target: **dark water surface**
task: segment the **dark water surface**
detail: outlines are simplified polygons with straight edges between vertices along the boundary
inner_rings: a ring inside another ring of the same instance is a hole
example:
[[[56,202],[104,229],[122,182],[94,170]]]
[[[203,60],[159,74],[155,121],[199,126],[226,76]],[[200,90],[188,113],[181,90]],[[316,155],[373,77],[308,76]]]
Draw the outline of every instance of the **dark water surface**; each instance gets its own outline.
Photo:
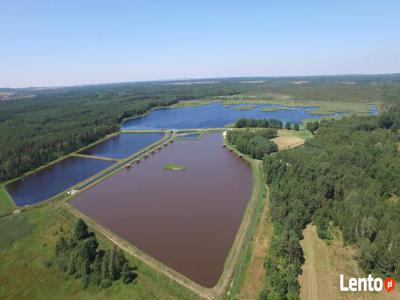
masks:
[[[6,186],[9,193],[12,197],[15,203],[20,206],[34,204],[40,202],[56,195],[61,192],[108,167],[115,162],[113,162],[95,159],[76,157],[71,156],[51,166],[40,170],[17,181],[11,183]]]
[[[188,107],[174,108],[156,109],[144,117],[126,121],[121,128],[126,129],[175,129],[198,128],[221,128],[228,124],[234,123],[238,118],[273,118],[278,119],[285,123],[287,122],[298,123],[305,119],[318,119],[324,116],[335,116],[340,115],[340,113],[329,115],[313,115],[310,112],[319,108],[314,106],[304,107],[291,107],[279,105],[255,105],[256,107],[250,110],[238,110],[242,106],[250,106],[247,104],[232,105],[227,107],[220,103],[210,103],[212,104]],[[271,112],[264,112],[260,110],[264,108],[282,108],[282,110]]]
[[[236,235],[252,190],[252,172],[247,162],[235,156],[222,146],[221,134],[217,133],[203,135],[202,140],[179,140],[146,159],[128,170],[123,170],[81,194],[69,203],[75,207],[158,260],[203,286],[211,287],[216,284],[223,270],[224,263]],[[163,170],[165,163],[174,163],[188,167],[183,171]]]
[[[152,132],[148,133],[122,133],[118,135],[108,139],[102,142],[80,152],[80,153],[84,154],[91,155],[114,158],[120,159],[125,158],[129,156],[142,149],[147,147],[163,137],[165,133],[157,132]]]

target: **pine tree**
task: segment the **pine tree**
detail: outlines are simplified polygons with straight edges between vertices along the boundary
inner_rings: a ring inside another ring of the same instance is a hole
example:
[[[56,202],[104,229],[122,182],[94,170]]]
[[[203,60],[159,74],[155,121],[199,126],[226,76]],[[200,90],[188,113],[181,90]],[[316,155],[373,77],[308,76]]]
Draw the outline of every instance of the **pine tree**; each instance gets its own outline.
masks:
[[[110,250],[107,250],[104,255],[104,256],[102,260],[102,278],[105,279],[109,279],[110,271],[109,273],[110,259]]]
[[[117,279],[117,272],[115,263],[116,257],[116,247],[114,246],[110,252],[109,267],[109,277],[112,281]]]
[[[122,280],[125,284],[128,284],[132,282],[134,278],[133,268],[130,266],[128,262],[125,262],[123,266],[121,274]]]
[[[115,267],[117,278],[120,278],[123,267],[126,261],[125,255],[124,254],[122,250],[118,248],[116,252],[115,259]]]
[[[82,240],[88,237],[89,235],[88,231],[88,227],[85,222],[81,219],[78,219],[78,220],[75,226],[74,233],[74,237],[77,241]]]
[[[95,259],[93,263],[93,267],[92,278],[94,283],[98,285],[99,284],[100,284],[102,277],[102,265],[103,261],[104,251],[99,251],[96,255]]]
[[[57,240],[56,244],[56,248],[55,251],[56,257],[58,257],[63,253],[66,251],[67,245],[67,244],[64,237],[62,236]]]

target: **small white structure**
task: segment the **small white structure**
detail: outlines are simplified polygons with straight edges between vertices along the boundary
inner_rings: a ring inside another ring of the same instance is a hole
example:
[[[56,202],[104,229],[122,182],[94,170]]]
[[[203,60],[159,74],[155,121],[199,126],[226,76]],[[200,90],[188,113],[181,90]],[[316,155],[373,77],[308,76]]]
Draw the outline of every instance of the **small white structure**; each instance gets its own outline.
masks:
[[[226,138],[227,134],[227,131],[224,131],[223,133],[223,137]]]
[[[74,189],[73,189],[69,191],[68,190],[67,194],[72,196],[73,195],[74,195],[79,192],[78,190]]]

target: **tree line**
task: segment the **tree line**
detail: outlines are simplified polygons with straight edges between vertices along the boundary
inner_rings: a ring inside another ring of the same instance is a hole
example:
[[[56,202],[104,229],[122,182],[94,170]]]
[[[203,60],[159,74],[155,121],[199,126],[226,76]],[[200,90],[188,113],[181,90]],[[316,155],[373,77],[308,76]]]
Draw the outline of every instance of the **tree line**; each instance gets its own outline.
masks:
[[[317,227],[318,236],[330,240],[332,228],[338,227],[341,231],[345,242],[357,246],[357,261],[362,271],[384,277],[390,276],[400,281],[400,202],[399,198],[400,188],[400,155],[398,145],[400,139],[397,124],[400,113],[392,110],[377,117],[351,117],[338,120],[322,121],[313,125],[314,138],[306,142],[303,147],[280,152],[273,156],[265,156],[263,162],[265,172],[270,192],[271,214],[274,230],[270,249],[265,261],[265,268],[268,275],[266,280],[265,287],[260,295],[260,299],[299,299],[299,286],[298,279],[304,259],[300,241],[303,237],[302,232],[308,223],[313,222]]]
[[[227,134],[227,141],[231,144],[235,146],[239,151],[250,156],[255,159],[262,159],[265,155],[269,154],[278,150],[277,145],[273,141],[269,140],[277,136],[277,129],[267,128],[262,130],[252,131],[247,130],[245,131],[229,131]]]
[[[73,233],[70,235],[66,235],[62,232],[56,243],[55,252],[55,263],[61,271],[70,276],[77,278],[81,278],[82,284],[85,289],[91,284],[103,288],[107,288],[111,286],[112,282],[120,279],[126,284],[131,284],[137,276],[134,268],[129,263],[122,250],[114,246],[112,249],[103,250],[98,248],[99,244],[94,233],[89,231],[85,222],[80,218],[76,223]]]
[[[239,118],[235,123],[235,127],[238,128],[271,128],[282,129],[283,127],[283,122],[277,119],[267,119],[263,118],[259,119],[243,118]],[[299,124],[297,123],[292,124],[291,122],[286,122],[285,125],[285,129],[292,130],[290,129],[299,130]]]

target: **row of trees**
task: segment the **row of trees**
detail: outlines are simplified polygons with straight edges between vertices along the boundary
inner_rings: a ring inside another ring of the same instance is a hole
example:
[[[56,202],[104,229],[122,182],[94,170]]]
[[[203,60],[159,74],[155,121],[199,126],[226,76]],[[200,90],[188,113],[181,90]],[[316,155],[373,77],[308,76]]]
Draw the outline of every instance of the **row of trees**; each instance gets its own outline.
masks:
[[[282,121],[275,119],[255,119],[239,118],[235,123],[235,127],[240,128],[254,127],[265,128],[275,128],[279,129],[283,127],[283,125]]]
[[[105,251],[98,248],[98,242],[94,233],[89,231],[85,222],[80,218],[76,224],[73,234],[69,236],[61,235],[57,241],[55,251],[55,260],[56,264],[64,273],[77,278],[81,278],[84,289],[90,284],[104,288],[110,287],[112,282],[120,279],[126,284],[132,283],[136,277],[135,269],[130,265],[121,249],[114,247]]]
[[[297,131],[301,128],[299,128],[299,124],[298,123],[294,123],[292,126],[291,122],[286,122],[285,125],[285,129],[289,130],[293,130],[292,129]]]
[[[282,129],[283,127],[283,122],[277,119],[257,119],[239,118],[235,123],[235,127],[240,128],[271,128]],[[294,122],[293,127],[291,122],[286,122],[285,125],[285,129],[292,130],[290,129],[299,130],[299,124]]]
[[[255,159],[263,159],[264,156],[278,150],[277,145],[273,141],[269,140],[277,136],[277,129],[268,128],[267,129],[259,130],[253,132],[249,131],[229,131],[227,135],[227,139],[229,143],[233,145],[241,152],[250,156]]]
[[[398,149],[399,133],[395,127],[386,125],[387,114],[380,117],[352,117],[339,120],[322,121],[318,123],[318,131],[314,131],[314,138],[308,141],[303,147],[280,152],[273,156],[265,156],[263,162],[267,180],[270,189],[271,213],[274,229],[273,237],[268,256],[265,261],[265,266],[268,277],[261,295],[261,299],[298,299],[299,293],[298,277],[304,259],[300,241],[303,237],[301,232],[310,221],[316,224],[319,236],[325,239],[331,238],[331,227],[339,227],[346,243],[357,245],[358,252],[357,257],[360,267],[367,273],[372,273],[383,277],[390,276],[400,281],[400,202],[398,198],[400,191],[400,155]],[[390,117],[396,119],[400,117],[400,113],[392,111]]]

